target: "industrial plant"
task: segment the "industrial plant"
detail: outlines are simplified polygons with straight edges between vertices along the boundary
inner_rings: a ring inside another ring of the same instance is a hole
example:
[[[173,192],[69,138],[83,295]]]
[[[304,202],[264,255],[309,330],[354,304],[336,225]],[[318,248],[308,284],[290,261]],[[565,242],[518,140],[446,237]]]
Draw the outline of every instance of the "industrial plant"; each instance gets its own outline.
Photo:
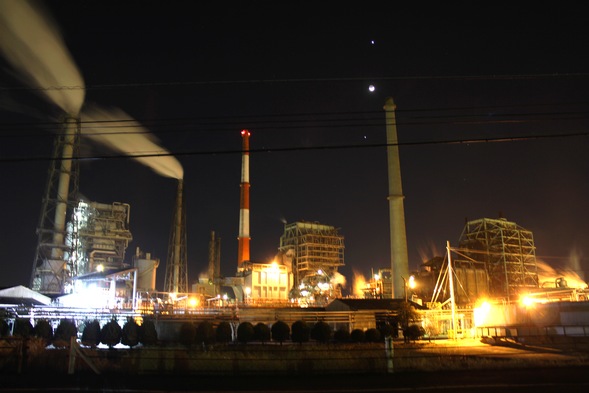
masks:
[[[400,308],[410,306],[420,310],[422,325],[429,336],[473,336],[496,328],[530,323],[530,307],[544,307],[548,304],[568,304],[567,308],[549,321],[551,328],[562,329],[573,320],[576,325],[589,326],[587,283],[561,275],[541,279],[532,232],[505,217],[468,220],[457,244],[447,243],[446,254],[425,262],[414,272],[409,271],[409,264],[395,103],[391,97],[384,102],[388,183],[390,266],[380,266],[369,280],[354,278],[353,296],[343,296],[344,277],[339,270],[345,263],[345,238],[334,224],[311,220],[286,223],[272,261],[257,261],[251,259],[250,208],[250,130],[242,129],[240,196],[237,258],[233,276],[221,275],[221,241],[214,231],[210,234],[207,272],[192,283],[188,279],[186,203],[183,168],[173,155],[144,135],[150,134],[121,110],[99,108],[86,103],[84,80],[58,36],[54,36],[49,49],[43,38],[54,34],[37,11],[21,2],[3,4],[7,12],[17,14],[41,29],[31,33],[28,25],[13,23],[4,32],[11,37],[2,41],[2,51],[8,61],[34,88],[60,110],[64,125],[56,138],[42,204],[29,286],[0,289],[0,303],[5,313],[13,318],[42,318],[56,320],[69,316],[80,322],[90,315],[108,319],[115,313],[133,318],[157,317],[160,324],[180,319],[225,319],[271,323],[277,320],[321,320],[349,330],[370,328],[381,324],[398,325]],[[164,288],[155,288],[160,259],[137,248],[133,253],[127,250],[132,239],[132,207],[124,201],[94,201],[80,192],[80,141],[83,137],[135,159],[162,175],[177,180],[176,199],[165,264]],[[122,122],[138,132],[117,132]],[[134,154],[137,150],[162,153],[148,157]],[[109,128],[98,131],[93,128],[106,120]],[[76,86],[76,89],[47,89],[47,86]],[[47,59],[37,56],[51,52]]]
[[[55,157],[50,168],[38,230],[38,244],[32,269],[30,288],[18,288],[18,299],[27,303],[26,311],[11,298],[10,289],[1,294],[5,306],[32,318],[50,316],[56,319],[74,313],[80,321],[87,315],[101,313],[107,318],[114,312],[135,317],[157,316],[160,323],[188,318],[217,320],[227,318],[272,323],[279,313],[284,320],[308,319],[329,321],[335,327],[345,323],[348,329],[369,328],[384,323],[395,323],[400,302],[409,303],[420,310],[428,335],[461,337],[487,334],[498,325],[521,325],[525,307],[557,302],[571,302],[588,305],[587,283],[567,281],[566,277],[555,277],[552,286],[541,280],[535,254],[536,249],[532,232],[505,218],[484,218],[467,221],[456,246],[447,245],[447,253],[421,264],[416,271],[410,272],[408,267],[399,159],[396,147],[395,104],[389,98],[385,104],[388,147],[390,220],[392,265],[378,268],[370,279],[355,280],[353,295],[344,297],[341,292],[347,279],[337,270],[345,265],[345,240],[336,227],[314,221],[286,222],[274,258],[271,262],[251,260],[249,151],[251,131],[241,130],[242,149],[238,241],[238,254],[233,277],[221,276],[220,240],[213,231],[210,235],[207,273],[191,283],[188,279],[186,218],[183,179],[178,179],[173,222],[170,232],[163,290],[156,289],[156,274],[161,261],[138,248],[130,254],[127,249],[131,239],[131,206],[122,202],[98,203],[81,196],[78,187],[79,170],[75,159],[80,136],[80,121],[67,117],[63,135],[56,138]],[[486,312],[487,319],[480,316],[481,309],[500,308],[510,312]],[[350,315],[342,320],[341,310],[346,310]],[[586,315],[585,311],[579,308],[577,315]]]

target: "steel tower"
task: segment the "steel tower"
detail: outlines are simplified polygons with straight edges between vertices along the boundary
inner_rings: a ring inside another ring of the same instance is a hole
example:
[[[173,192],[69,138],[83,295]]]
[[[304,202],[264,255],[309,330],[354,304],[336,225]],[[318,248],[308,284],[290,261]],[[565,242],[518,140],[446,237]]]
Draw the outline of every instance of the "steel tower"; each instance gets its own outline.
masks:
[[[166,265],[165,287],[164,291],[175,294],[188,292],[187,252],[186,223],[186,214],[184,204],[183,180],[178,178],[178,185],[175,212],[168,248],[168,255]]]
[[[72,254],[77,242],[73,230],[67,228],[68,220],[72,215],[73,209],[78,205],[79,177],[79,167],[77,159],[79,155],[80,124],[79,119],[69,116],[64,120],[64,131],[55,138],[53,158],[48,173],[48,177],[39,224],[37,228],[38,241],[31,275],[30,288],[44,294],[60,294],[69,293],[71,289],[72,277],[77,276],[76,265]]]

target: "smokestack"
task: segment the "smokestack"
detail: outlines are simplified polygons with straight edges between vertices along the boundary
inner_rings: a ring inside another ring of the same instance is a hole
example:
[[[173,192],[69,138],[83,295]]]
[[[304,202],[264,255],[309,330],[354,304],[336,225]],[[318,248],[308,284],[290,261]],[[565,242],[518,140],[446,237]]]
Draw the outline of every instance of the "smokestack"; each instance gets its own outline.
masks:
[[[249,205],[249,191],[250,187],[249,178],[249,138],[251,134],[248,130],[244,129],[241,132],[243,142],[242,151],[242,168],[240,188],[241,189],[240,202],[240,215],[239,226],[238,249],[238,271],[243,270],[243,261],[250,261],[250,250]]]
[[[56,247],[52,248],[51,259],[63,259],[63,254],[64,238],[66,222],[67,204],[69,198],[70,184],[70,178],[74,148],[74,143],[76,139],[76,135],[77,121],[70,117],[66,119],[67,126],[65,132],[57,190],[56,203],[54,218],[55,225],[54,230],[53,240]]]
[[[168,249],[168,257],[166,265],[165,291],[171,293],[175,294],[188,292],[187,264],[187,254],[185,216],[185,210],[183,202],[183,180],[179,178],[176,201],[175,212]]]
[[[395,112],[396,106],[392,98],[388,97],[383,108],[386,114],[387,153],[388,163],[389,195],[388,194],[390,219],[391,264],[393,283],[393,298],[404,298],[405,282],[408,278],[408,258],[406,232],[404,210],[404,197],[402,189],[401,175]]]
[[[49,173],[40,222],[37,230],[38,240],[30,283],[30,288],[45,294],[64,294],[70,290],[72,276],[76,274],[76,268],[72,258],[72,242],[66,239],[67,221],[78,198],[78,163],[76,159],[79,154],[80,123],[78,118],[67,116],[65,122],[65,129],[63,135],[56,138],[54,156]]]
[[[215,236],[215,232],[211,230],[211,236],[209,244],[209,255],[208,274],[209,282],[215,286],[214,295],[217,295],[220,291],[219,292],[220,272],[220,245],[221,239]]]

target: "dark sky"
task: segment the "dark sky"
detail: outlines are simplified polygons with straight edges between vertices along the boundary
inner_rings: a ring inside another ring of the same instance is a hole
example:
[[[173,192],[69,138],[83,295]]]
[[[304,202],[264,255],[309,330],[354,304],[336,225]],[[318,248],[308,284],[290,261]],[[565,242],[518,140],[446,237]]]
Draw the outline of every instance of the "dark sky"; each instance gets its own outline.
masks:
[[[388,187],[383,104],[390,95],[396,102],[410,269],[445,252],[446,241],[457,244],[466,220],[504,217],[533,232],[539,259],[555,267],[574,270],[581,276],[589,274],[589,141],[588,137],[589,81],[589,24],[580,9],[547,3],[417,2],[289,2],[251,1],[231,2],[60,0],[41,3],[53,16],[87,88],[84,103],[121,109],[152,132],[163,147],[176,155],[183,167],[187,203],[188,269],[190,282],[206,271],[210,230],[220,236],[222,273],[231,277],[236,271],[241,161],[241,128],[251,130],[251,259],[268,262],[276,253],[285,222],[305,220],[336,226],[345,237],[345,267],[340,269],[351,285],[354,270],[368,276],[371,270],[390,266]],[[16,77],[16,71],[2,58],[0,65],[0,138],[2,189],[2,270],[0,286],[28,285],[33,263],[38,222],[49,164],[56,122],[63,113]],[[130,203],[132,240],[127,257],[138,247],[161,259],[157,286],[163,290],[166,254],[175,201],[176,182],[131,159],[91,159],[81,163],[80,190],[89,200]],[[82,154],[89,157],[114,153],[83,139]]]

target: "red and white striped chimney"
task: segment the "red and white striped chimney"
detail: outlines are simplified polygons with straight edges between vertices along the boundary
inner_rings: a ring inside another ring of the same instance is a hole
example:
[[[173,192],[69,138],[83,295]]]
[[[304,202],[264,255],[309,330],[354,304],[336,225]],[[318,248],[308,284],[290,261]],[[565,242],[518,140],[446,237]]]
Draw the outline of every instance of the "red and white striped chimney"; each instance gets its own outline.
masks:
[[[238,249],[238,271],[243,270],[243,262],[250,260],[250,248],[249,201],[249,191],[250,187],[249,178],[249,140],[250,134],[249,130],[244,129],[241,132],[243,142],[242,149],[242,168],[240,188],[241,189],[240,204],[240,217],[239,226]]]

